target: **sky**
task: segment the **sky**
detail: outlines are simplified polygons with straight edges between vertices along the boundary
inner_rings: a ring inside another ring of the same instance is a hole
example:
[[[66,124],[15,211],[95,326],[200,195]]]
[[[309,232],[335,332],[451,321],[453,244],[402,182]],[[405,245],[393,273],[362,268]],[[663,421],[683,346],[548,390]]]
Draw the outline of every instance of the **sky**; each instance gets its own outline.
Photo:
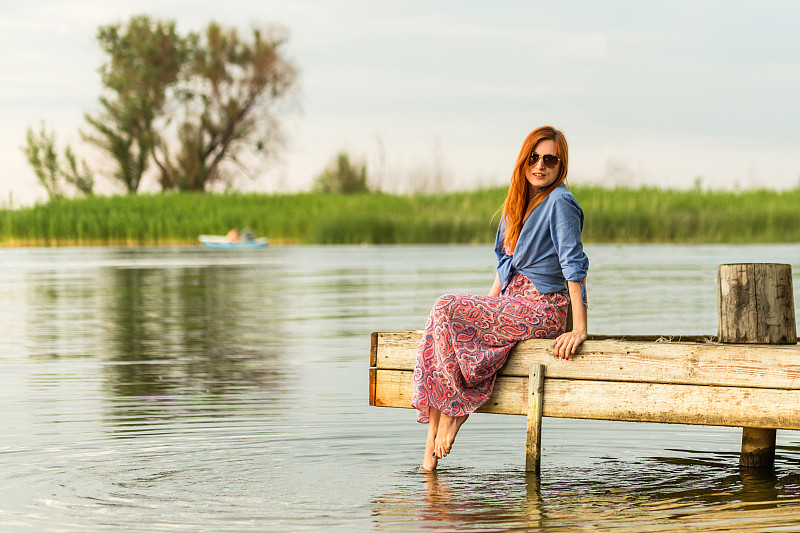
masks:
[[[507,184],[523,139],[534,128],[548,123],[564,131],[570,146],[569,182],[583,184],[744,190],[754,188],[787,189],[800,185],[800,2],[788,0],[735,1],[535,1],[413,0],[402,2],[375,0],[157,0],[32,0],[16,2],[2,1],[0,15],[0,205],[27,205],[47,198],[22,153],[27,128],[44,126],[56,134],[59,146],[69,143],[81,151],[80,129],[86,129],[84,114],[96,112],[101,88],[98,70],[105,60],[95,39],[97,28],[143,14],[162,20],[175,20],[180,31],[199,30],[213,20],[245,31],[255,25],[277,24],[289,31],[285,54],[298,66],[300,77],[291,112],[282,118],[286,140],[277,160],[255,179],[238,181],[239,189],[272,192],[308,191],[317,175],[343,150],[366,165],[372,184],[392,193],[440,188],[454,190]],[[122,192],[117,185],[98,177],[99,192]],[[157,190],[153,182],[145,180],[143,190]]]

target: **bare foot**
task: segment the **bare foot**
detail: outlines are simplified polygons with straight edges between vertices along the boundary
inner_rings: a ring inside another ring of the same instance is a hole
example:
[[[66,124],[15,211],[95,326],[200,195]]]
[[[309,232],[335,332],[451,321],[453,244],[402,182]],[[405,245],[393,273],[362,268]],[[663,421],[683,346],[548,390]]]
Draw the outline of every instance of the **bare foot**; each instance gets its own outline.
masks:
[[[429,408],[429,425],[423,461],[421,467],[422,471],[431,472],[435,470],[438,463],[438,458],[434,455],[435,443],[440,421],[440,412],[434,408]]]
[[[465,415],[453,417],[441,413],[434,445],[434,455],[440,459],[448,455],[455,440],[457,434],[461,426],[467,419],[469,415]]]

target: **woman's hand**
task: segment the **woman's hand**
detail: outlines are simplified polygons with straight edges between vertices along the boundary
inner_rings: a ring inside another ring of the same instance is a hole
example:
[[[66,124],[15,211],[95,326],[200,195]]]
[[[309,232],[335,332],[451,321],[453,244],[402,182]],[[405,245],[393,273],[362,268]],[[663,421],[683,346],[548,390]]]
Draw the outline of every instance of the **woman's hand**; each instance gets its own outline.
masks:
[[[574,355],[579,346],[586,340],[588,328],[587,325],[587,309],[583,301],[582,291],[584,282],[567,281],[571,301],[573,330],[560,335],[556,340],[555,347],[555,355],[560,358],[567,360],[570,356]]]
[[[587,337],[587,332],[574,330],[561,335],[556,339],[555,348],[555,353],[556,357],[566,360],[572,355],[574,355],[577,349]]]

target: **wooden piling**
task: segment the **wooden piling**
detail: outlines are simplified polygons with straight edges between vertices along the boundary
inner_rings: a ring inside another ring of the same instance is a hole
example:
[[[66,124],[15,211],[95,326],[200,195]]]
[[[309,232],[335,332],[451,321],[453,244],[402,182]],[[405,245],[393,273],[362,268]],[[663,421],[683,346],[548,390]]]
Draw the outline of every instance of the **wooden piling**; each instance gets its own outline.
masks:
[[[726,264],[718,266],[718,338],[720,342],[750,344],[797,344],[797,339],[793,294],[791,266],[787,264]]]
[[[742,430],[742,441],[740,459],[739,461],[740,467],[746,468],[763,469],[773,469],[775,456],[776,434],[776,429],[752,428],[744,427]]]
[[[752,344],[796,344],[797,340],[792,283],[791,266],[786,264],[727,264],[718,266],[718,340],[723,343]],[[750,468],[771,469],[774,465],[776,429],[743,427],[740,467]]]
[[[528,403],[527,426],[526,459],[526,471],[531,472],[538,473],[540,468],[541,446],[541,428],[542,420],[545,365],[533,363],[530,366],[528,382]]]

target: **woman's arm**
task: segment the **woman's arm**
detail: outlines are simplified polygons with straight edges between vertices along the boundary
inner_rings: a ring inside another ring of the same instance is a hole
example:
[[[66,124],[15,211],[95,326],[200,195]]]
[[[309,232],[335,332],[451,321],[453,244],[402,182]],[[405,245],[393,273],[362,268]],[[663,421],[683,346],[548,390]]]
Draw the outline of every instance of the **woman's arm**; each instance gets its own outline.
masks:
[[[563,334],[557,338],[555,346],[556,350],[556,354],[558,358],[568,359],[570,355],[574,355],[576,350],[587,337],[587,309],[583,302],[582,288],[585,283],[585,278],[582,282],[574,281],[567,281],[571,302],[573,317],[573,330]]]
[[[491,296],[499,296],[501,295],[501,291],[499,278],[499,274],[496,274],[496,276],[493,284],[490,290],[488,295]]]

